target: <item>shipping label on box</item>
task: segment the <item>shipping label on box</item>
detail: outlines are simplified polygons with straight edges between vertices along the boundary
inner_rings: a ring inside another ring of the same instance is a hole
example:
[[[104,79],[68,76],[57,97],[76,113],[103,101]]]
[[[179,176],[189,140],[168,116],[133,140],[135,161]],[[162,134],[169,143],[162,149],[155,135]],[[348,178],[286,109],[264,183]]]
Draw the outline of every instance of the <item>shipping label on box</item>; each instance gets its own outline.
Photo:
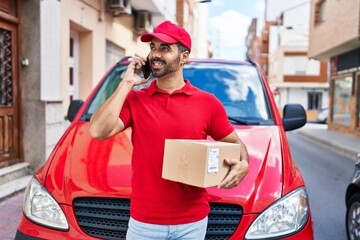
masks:
[[[167,139],[165,142],[162,177],[165,179],[183,183],[194,186],[203,187],[217,186],[225,177],[229,171],[229,166],[224,161],[224,159],[240,159],[240,154],[241,148],[240,144],[206,140],[191,140]]]
[[[208,170],[207,172],[209,173],[214,172],[218,172],[219,170],[219,148],[210,148],[208,151]]]

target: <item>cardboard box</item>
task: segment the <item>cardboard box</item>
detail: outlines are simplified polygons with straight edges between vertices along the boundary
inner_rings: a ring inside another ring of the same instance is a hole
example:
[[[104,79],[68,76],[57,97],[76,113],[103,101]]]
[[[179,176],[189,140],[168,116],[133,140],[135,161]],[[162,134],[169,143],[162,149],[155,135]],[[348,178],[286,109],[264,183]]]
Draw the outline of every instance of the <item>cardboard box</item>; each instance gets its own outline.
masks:
[[[229,171],[229,165],[225,164],[223,159],[240,159],[240,153],[241,149],[240,144],[206,140],[189,140],[167,139],[165,143],[164,159],[163,163],[162,178],[199,187],[204,187],[217,186],[225,177]]]

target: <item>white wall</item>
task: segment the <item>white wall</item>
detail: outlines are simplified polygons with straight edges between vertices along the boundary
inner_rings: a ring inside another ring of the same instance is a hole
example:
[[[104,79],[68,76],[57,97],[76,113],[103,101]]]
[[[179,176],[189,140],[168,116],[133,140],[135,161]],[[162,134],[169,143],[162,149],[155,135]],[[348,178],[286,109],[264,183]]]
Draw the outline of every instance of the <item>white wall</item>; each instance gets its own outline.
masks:
[[[195,24],[194,28],[195,26],[194,32],[192,38],[193,44],[192,53],[193,57],[200,58],[204,58],[208,57],[208,5],[206,4],[197,4],[196,8]]]
[[[310,12],[310,2],[302,1],[305,3],[298,6],[284,11],[284,18],[283,20],[284,24],[282,24],[286,27],[291,27],[296,30],[300,33],[304,33],[304,34],[308,35],[309,30]]]
[[[41,66],[41,100],[46,101],[61,101],[61,90],[60,67],[60,35],[61,31],[60,24],[60,10],[61,10],[59,1],[40,1],[40,25],[41,31],[40,46],[41,58],[40,56]]]
[[[159,11],[161,13],[156,16],[156,15],[152,17],[154,27],[160,23],[164,20],[164,18],[169,20],[173,22],[176,22],[176,0],[152,0],[155,5]]]
[[[275,100],[278,107],[278,108],[282,108],[288,103],[297,103],[301,104],[304,108],[306,110],[308,110],[308,92],[321,92],[322,94],[322,101],[321,106],[324,107],[328,106],[328,92],[326,88],[326,86],[320,87],[322,88],[316,87],[306,86],[306,83],[303,87],[299,86],[295,87],[280,87],[279,86],[280,94],[275,96]]]
[[[300,46],[308,48],[308,35],[302,33],[295,29],[286,29],[285,27],[281,27],[283,28],[280,28],[280,45],[287,46]]]
[[[264,0],[267,1],[266,18],[267,21],[274,21],[280,16],[281,12],[282,12],[305,2],[311,2],[308,0]]]
[[[269,30],[269,54],[273,53],[275,50],[275,49],[279,47],[280,41],[279,43],[280,32],[279,30],[280,26],[271,26]]]
[[[310,59],[306,56],[285,56],[283,61],[283,74],[286,75],[316,75],[316,76],[320,75],[320,62],[315,60]]]
[[[275,18],[279,18],[282,12],[279,9],[283,9],[283,25],[275,26],[270,26],[269,45],[269,51],[270,53],[280,46],[299,46],[308,47],[310,12],[310,3],[305,0],[299,5],[291,5],[292,7],[288,8],[279,8],[278,16]],[[285,1],[289,4],[297,1]]]

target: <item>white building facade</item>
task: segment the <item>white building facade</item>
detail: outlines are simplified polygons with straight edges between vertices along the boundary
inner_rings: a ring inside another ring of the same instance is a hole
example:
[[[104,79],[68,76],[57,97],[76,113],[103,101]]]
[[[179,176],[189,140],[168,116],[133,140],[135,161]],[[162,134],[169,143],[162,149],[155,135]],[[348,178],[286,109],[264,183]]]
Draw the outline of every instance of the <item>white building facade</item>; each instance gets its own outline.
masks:
[[[271,87],[276,93],[275,98],[279,109],[282,109],[285,104],[295,102],[302,104],[307,112],[308,120],[315,120],[318,110],[328,106],[328,91],[329,85],[327,79],[327,64],[308,58],[310,10],[310,2],[306,1],[299,4],[294,0],[294,5],[288,8],[283,10],[276,20],[277,24],[270,27],[269,44],[269,74],[268,79]]]

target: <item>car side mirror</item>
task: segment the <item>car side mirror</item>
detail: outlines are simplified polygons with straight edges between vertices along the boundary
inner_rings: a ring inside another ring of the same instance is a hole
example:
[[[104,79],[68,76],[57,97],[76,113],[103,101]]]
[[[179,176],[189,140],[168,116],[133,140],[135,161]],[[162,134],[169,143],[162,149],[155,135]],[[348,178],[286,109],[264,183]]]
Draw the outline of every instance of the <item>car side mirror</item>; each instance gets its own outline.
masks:
[[[287,104],[284,106],[283,113],[283,118],[282,120],[285,131],[288,131],[296,129],[303,127],[306,123],[307,121],[305,109],[299,104]]]
[[[76,115],[79,110],[83,104],[84,102],[81,100],[73,100],[73,102],[72,100],[68,109],[67,118],[70,122],[72,122]]]

